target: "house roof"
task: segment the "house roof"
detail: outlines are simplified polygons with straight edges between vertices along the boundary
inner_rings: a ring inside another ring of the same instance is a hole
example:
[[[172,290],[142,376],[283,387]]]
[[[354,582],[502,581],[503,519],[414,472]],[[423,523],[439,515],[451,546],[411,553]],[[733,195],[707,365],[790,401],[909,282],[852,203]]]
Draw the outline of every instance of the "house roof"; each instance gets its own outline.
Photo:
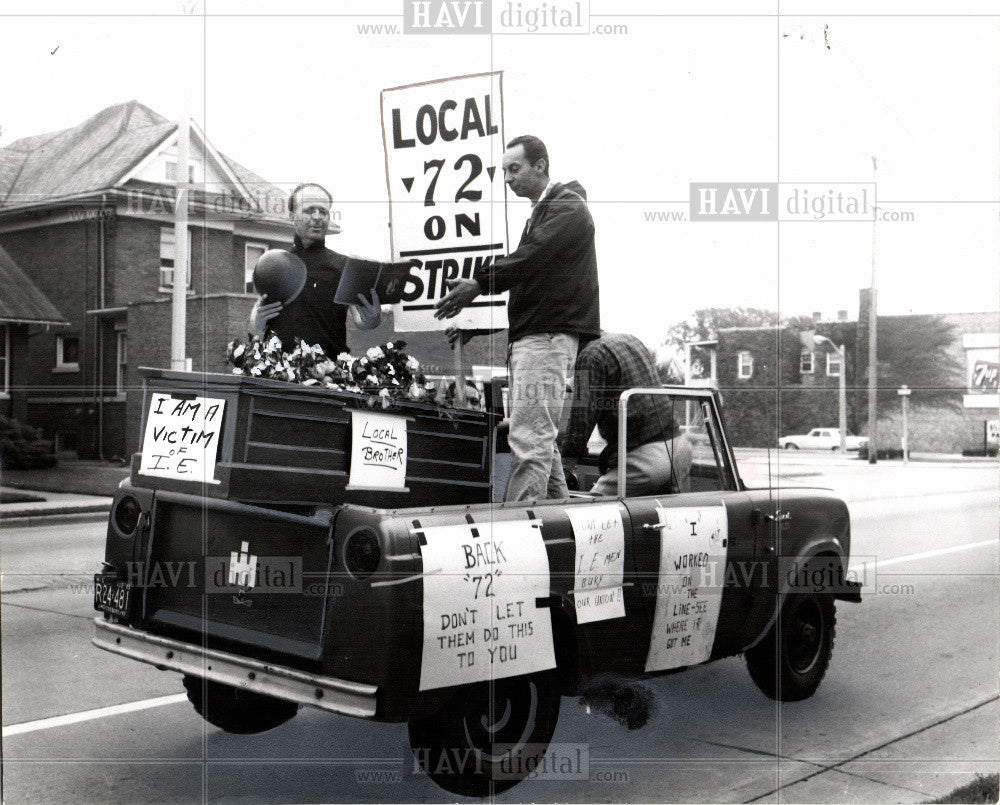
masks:
[[[50,199],[110,190],[120,184],[138,164],[176,132],[177,125],[138,101],[132,100],[104,109],[77,126],[61,131],[21,138],[0,150],[0,209],[29,205]],[[283,192],[234,160],[219,154],[227,169],[246,187],[257,193],[263,192],[283,197]]]
[[[10,322],[64,325],[68,323],[52,302],[38,289],[4,249],[0,246],[0,322]]]

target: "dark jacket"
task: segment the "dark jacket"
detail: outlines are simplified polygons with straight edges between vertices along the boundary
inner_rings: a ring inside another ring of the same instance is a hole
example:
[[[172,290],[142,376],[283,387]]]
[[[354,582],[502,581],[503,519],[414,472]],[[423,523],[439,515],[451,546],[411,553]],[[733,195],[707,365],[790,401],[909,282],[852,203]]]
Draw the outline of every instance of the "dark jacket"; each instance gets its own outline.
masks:
[[[626,389],[657,387],[661,385],[653,355],[643,343],[633,335],[605,333],[580,349],[575,368],[575,396],[568,425],[560,447],[563,458],[578,458],[587,455],[587,444],[595,426],[607,444],[599,458],[599,470],[603,473],[617,463],[618,413],[619,397]],[[675,437],[679,431],[671,401],[665,396],[636,395],[629,399],[627,418],[627,451],[652,442],[665,442]]]
[[[510,342],[528,335],[551,332],[577,335],[582,342],[597,337],[600,331],[599,296],[594,223],[585,200],[585,190],[576,182],[556,185],[534,208],[516,250],[508,256],[497,258],[491,266],[478,272],[475,277],[485,294],[510,290],[508,313]]]
[[[347,307],[333,302],[346,261],[346,257],[325,247],[323,241],[318,241],[305,248],[296,234],[292,253],[300,257],[307,266],[308,272],[306,284],[298,297],[283,309],[280,315],[271,322],[271,329],[280,337],[284,351],[292,351],[295,336],[311,345],[320,344],[330,358],[335,358],[339,353],[347,351],[346,328]]]

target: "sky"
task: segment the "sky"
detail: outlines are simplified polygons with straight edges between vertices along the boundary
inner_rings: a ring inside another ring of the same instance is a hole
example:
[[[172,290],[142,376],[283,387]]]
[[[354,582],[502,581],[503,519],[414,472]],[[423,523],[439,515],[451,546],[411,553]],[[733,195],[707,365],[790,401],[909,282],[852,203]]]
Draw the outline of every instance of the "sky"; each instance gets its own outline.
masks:
[[[0,67],[7,78],[0,86],[0,147],[24,136],[70,127],[112,104],[135,98],[170,119],[194,118],[216,148],[278,185],[316,180],[332,190],[343,231],[327,244],[341,252],[389,257],[387,193],[379,98],[383,88],[485,71],[503,70],[505,135],[538,134],[549,146],[554,180],[582,182],[596,223],[603,328],[636,333],[651,346],[661,343],[669,327],[701,308],[746,306],[773,309],[784,315],[858,313],[858,289],[872,284],[873,260],[881,314],[1000,310],[1000,18],[988,3],[908,3],[905,16],[893,2],[780,2],[760,2],[581,0],[590,17],[582,31],[495,32],[493,36],[403,34],[403,0],[295,2],[196,0],[41,2],[0,2]],[[815,190],[874,182],[880,210],[894,220],[693,221],[668,219],[688,212],[692,182],[779,182],[786,191],[806,183]],[[539,8],[575,9],[572,0],[493,0],[494,11]],[[508,219],[514,240],[530,208],[527,201],[508,196]],[[397,26],[398,32],[372,31],[371,25]]]

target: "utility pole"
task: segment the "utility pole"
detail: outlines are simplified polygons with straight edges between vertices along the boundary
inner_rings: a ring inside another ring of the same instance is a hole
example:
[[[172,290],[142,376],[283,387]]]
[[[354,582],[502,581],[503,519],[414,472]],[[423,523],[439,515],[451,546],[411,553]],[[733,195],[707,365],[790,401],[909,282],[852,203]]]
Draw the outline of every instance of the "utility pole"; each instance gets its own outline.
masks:
[[[178,124],[177,153],[177,168],[174,219],[174,231],[175,235],[172,298],[171,341],[171,369],[181,371],[186,370],[186,308],[188,279],[190,268],[188,261],[188,209],[189,139],[190,123],[186,118]]]
[[[908,444],[908,410],[909,398],[911,391],[905,383],[896,392],[901,397],[902,419],[902,438],[901,443],[903,454],[903,461],[904,465],[908,465],[908,455],[909,451]]]
[[[868,375],[868,459],[870,464],[876,464],[878,446],[877,437],[877,301],[876,278],[876,238],[878,209],[877,204],[877,159],[873,154],[873,179],[876,202],[873,206],[872,253],[871,279],[869,312]]]

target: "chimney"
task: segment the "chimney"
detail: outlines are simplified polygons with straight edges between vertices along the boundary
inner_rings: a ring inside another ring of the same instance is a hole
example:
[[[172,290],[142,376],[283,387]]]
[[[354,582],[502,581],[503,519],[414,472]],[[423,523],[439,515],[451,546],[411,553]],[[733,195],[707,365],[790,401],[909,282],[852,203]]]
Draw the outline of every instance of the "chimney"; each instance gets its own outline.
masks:
[[[822,313],[819,311],[813,311],[812,318],[814,323],[819,323],[822,319]]]
[[[848,312],[845,308],[841,310],[838,310],[837,315],[837,320],[840,322],[846,322],[848,319]]]

